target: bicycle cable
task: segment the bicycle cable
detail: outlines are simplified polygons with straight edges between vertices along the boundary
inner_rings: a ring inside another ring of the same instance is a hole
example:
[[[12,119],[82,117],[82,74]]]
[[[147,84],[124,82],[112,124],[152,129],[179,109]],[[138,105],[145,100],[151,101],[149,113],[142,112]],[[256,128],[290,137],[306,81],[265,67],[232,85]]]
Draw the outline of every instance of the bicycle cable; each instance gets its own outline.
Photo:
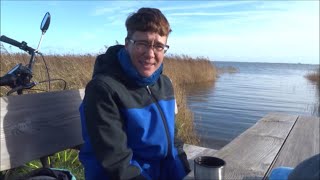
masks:
[[[49,90],[47,91],[51,91],[51,82],[49,70],[47,64],[43,55],[41,52],[38,52],[38,55],[39,53],[42,58],[43,62],[44,62],[47,74],[48,80],[44,82],[48,82],[48,88]]]

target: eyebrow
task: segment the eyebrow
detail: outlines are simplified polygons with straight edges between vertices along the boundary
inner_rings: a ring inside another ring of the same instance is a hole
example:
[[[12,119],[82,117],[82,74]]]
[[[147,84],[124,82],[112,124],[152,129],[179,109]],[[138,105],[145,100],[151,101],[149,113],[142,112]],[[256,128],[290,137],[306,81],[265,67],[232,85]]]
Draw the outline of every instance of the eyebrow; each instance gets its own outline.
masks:
[[[140,42],[145,42],[149,44],[151,44],[151,42],[147,40],[135,40],[133,41]],[[164,43],[157,41],[155,41],[154,44],[161,45],[166,45]]]

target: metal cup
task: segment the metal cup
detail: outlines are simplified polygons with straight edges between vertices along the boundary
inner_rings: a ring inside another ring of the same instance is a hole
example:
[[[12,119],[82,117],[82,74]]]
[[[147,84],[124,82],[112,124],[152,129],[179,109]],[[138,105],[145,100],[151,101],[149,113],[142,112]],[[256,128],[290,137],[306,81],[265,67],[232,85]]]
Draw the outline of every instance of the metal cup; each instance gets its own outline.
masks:
[[[195,180],[223,180],[224,178],[224,168],[226,164],[227,163],[223,160],[219,158],[210,156],[200,156],[194,159],[194,176]]]

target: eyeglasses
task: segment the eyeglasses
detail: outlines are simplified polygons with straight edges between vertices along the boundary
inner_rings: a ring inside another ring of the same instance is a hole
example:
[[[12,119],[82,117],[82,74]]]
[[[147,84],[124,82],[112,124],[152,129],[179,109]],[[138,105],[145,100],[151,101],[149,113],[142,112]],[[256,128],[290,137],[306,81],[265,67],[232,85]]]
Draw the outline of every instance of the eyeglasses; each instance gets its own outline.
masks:
[[[159,43],[153,44],[153,45],[146,41],[142,40],[133,40],[128,38],[128,39],[132,44],[133,42],[133,44],[137,50],[137,51],[141,52],[145,52],[147,51],[149,47],[151,47],[155,53],[162,53],[160,52],[166,53],[166,51],[170,48],[168,47],[170,46]]]

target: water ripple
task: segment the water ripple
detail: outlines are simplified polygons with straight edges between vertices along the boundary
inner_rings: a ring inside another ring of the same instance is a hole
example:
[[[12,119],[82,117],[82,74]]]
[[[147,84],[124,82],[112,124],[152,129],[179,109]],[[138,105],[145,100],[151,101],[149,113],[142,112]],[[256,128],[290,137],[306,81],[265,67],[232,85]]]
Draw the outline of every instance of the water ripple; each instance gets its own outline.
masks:
[[[229,74],[221,74],[215,84],[202,86],[199,85],[187,87],[188,98],[187,98],[190,109],[194,112],[195,126],[198,133],[205,146],[211,147],[212,140],[219,141],[227,143],[257,122],[262,117],[271,112],[281,112],[290,114],[309,115],[318,115],[316,110],[319,105],[317,89],[303,77],[307,73],[319,67],[315,65],[283,64],[257,63],[235,63],[222,62],[214,64],[219,67],[228,66],[239,68],[239,73]]]

